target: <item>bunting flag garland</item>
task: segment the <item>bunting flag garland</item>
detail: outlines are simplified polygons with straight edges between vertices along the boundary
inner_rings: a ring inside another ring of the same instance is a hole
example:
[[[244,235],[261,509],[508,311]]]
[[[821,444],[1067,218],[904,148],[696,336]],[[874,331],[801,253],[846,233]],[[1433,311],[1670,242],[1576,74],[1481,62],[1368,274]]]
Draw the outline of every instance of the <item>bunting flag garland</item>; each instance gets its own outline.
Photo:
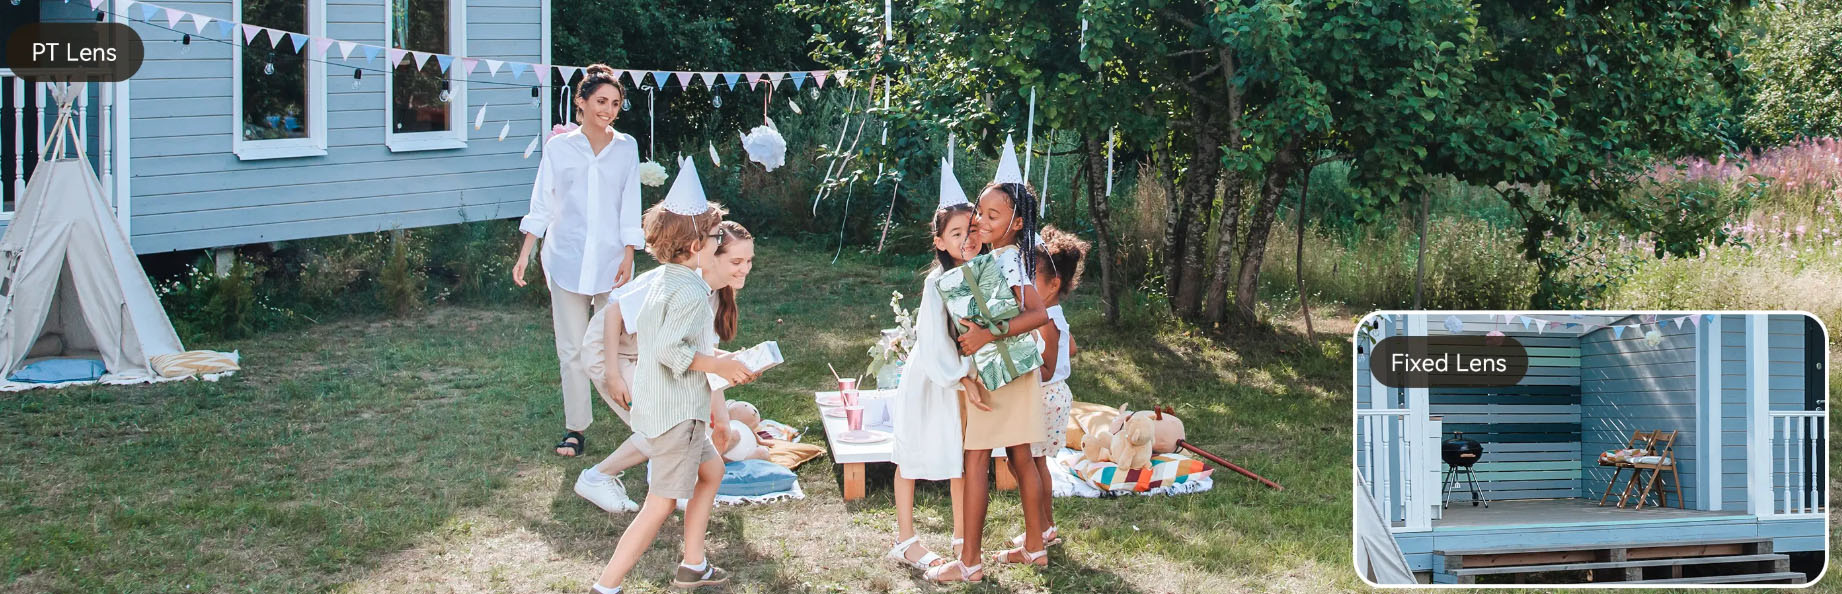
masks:
[[[651,73],[654,82],[654,86],[661,89],[665,87],[665,83],[671,75],[671,73],[663,71],[656,71]]]
[[[361,50],[365,57],[367,64],[375,62],[382,48],[370,45],[361,45],[362,50]]]
[[[727,80],[729,88],[733,91],[740,81],[742,74],[740,73],[728,73],[724,75],[725,80]]]
[[[513,62],[510,64],[512,76],[514,81],[520,79],[524,71],[528,65],[523,63]]]
[[[489,59],[485,59],[484,61],[488,66],[490,74],[496,76],[503,63],[502,61]]]
[[[689,72],[676,72],[675,76],[681,88],[689,88],[690,80],[695,73]]]
[[[1637,314],[1637,323],[1607,325],[1585,322],[1576,322],[1546,319],[1529,315],[1513,314],[1489,314],[1489,321],[1506,326],[1520,324],[1524,331],[1532,330],[1538,334],[1545,334],[1546,329],[1552,326],[1558,329],[1579,330],[1583,333],[1590,333],[1603,329],[1612,330],[1614,340],[1622,339],[1627,330],[1632,331],[1634,339],[1649,339],[1648,332],[1661,332],[1670,329],[1671,325],[1677,330],[1691,325],[1698,329],[1704,321],[1714,320],[1714,314],[1686,314],[1666,317],[1656,314]],[[1449,316],[1444,321],[1449,332],[1456,334],[1461,332],[1452,329],[1454,322],[1460,319],[1456,316]],[[1584,319],[1578,315],[1575,319]]]
[[[305,47],[309,40],[307,36],[301,35],[291,35],[291,39],[297,54],[302,53],[303,48]]]
[[[314,55],[321,58],[325,58],[331,45],[334,43],[334,40],[327,38],[316,38],[314,41]]]
[[[188,15],[188,13],[176,10],[168,9],[166,16],[169,28],[175,28],[178,26],[178,22]]]
[[[232,35],[237,26],[235,23],[228,21],[218,21],[219,31],[219,36],[228,38]]]
[[[202,35],[208,23],[212,21],[212,18],[201,14],[193,13],[192,15],[195,25],[196,33]]]

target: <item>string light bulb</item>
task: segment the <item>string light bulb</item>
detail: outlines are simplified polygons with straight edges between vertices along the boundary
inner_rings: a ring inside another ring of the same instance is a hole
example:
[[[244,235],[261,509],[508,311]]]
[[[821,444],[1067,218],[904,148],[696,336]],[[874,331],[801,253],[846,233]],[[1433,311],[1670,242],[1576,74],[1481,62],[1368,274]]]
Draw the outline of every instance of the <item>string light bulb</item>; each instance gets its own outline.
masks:
[[[192,45],[192,40],[190,34],[184,34],[180,42],[181,43],[180,54],[183,55],[189,55]]]

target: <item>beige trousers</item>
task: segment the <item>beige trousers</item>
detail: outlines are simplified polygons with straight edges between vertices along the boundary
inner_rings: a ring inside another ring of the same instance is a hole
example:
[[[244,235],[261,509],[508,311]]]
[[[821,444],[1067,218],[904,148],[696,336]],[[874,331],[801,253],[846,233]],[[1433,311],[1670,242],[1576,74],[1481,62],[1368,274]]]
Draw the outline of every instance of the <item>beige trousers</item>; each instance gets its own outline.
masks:
[[[580,355],[589,320],[595,310],[605,305],[607,293],[592,296],[577,294],[564,290],[546,277],[551,297],[556,349],[560,364],[561,388],[567,429],[574,431],[586,430],[593,421],[593,412],[590,378],[582,363]]]

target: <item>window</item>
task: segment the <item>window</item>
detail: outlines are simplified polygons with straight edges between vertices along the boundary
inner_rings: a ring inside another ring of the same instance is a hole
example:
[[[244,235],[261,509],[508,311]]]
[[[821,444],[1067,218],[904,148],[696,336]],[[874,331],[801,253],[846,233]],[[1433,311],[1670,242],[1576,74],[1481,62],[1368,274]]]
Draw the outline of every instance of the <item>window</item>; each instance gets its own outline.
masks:
[[[386,144],[393,151],[465,148],[466,135],[463,120],[466,107],[464,81],[443,72],[439,60],[432,58],[420,64],[412,53],[390,68],[386,111]],[[388,0],[387,39],[391,47],[434,54],[460,55],[464,46],[464,4],[456,0]]]
[[[246,160],[326,155],[324,64],[306,59],[307,46],[296,49],[292,35],[276,40],[264,33],[232,50],[232,68],[236,74],[233,86],[233,150],[240,158]],[[243,23],[287,32],[304,32],[310,35],[324,34],[324,0],[239,0],[234,9]]]

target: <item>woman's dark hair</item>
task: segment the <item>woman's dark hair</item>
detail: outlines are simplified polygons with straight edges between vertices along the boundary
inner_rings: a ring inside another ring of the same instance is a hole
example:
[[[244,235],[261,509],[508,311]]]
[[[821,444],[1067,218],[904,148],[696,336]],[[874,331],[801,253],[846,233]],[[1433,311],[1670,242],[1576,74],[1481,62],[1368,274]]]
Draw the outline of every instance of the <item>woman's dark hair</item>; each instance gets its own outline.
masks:
[[[980,195],[995,189],[1010,198],[1014,216],[1022,219],[1023,223],[1022,228],[1017,231],[1016,245],[1025,255],[1034,253],[1037,241],[1038,211],[1037,200],[1032,190],[1025,183],[993,182],[980,191]],[[1035,257],[1020,257],[1026,277],[1033,279],[1035,274]]]
[[[970,203],[961,203],[938,209],[934,215],[931,225],[931,232],[933,237],[938,237],[945,231],[945,227],[952,217],[962,214],[971,215],[976,211]],[[935,248],[935,264],[942,270],[947,270],[955,267],[956,256]],[[968,233],[972,232],[968,228]]]
[[[738,322],[738,307],[736,301],[736,291],[734,287],[725,287],[717,292],[718,298],[715,319],[715,329],[721,342],[732,340],[736,334]],[[723,235],[716,248],[715,255],[722,255],[736,241],[753,239],[752,235],[742,224],[726,219],[716,227],[715,232]]]
[[[1084,258],[1090,246],[1072,233],[1063,231],[1053,226],[1046,226],[1042,231],[1043,241],[1035,248],[1034,255],[1038,266],[1047,265],[1060,281],[1057,297],[1064,297],[1077,286],[1084,271]]]
[[[618,93],[619,100],[624,99],[625,91],[621,84],[615,71],[609,65],[596,63],[589,66],[583,71],[583,75],[576,87],[576,97],[585,100],[592,95],[604,85],[612,85]]]

